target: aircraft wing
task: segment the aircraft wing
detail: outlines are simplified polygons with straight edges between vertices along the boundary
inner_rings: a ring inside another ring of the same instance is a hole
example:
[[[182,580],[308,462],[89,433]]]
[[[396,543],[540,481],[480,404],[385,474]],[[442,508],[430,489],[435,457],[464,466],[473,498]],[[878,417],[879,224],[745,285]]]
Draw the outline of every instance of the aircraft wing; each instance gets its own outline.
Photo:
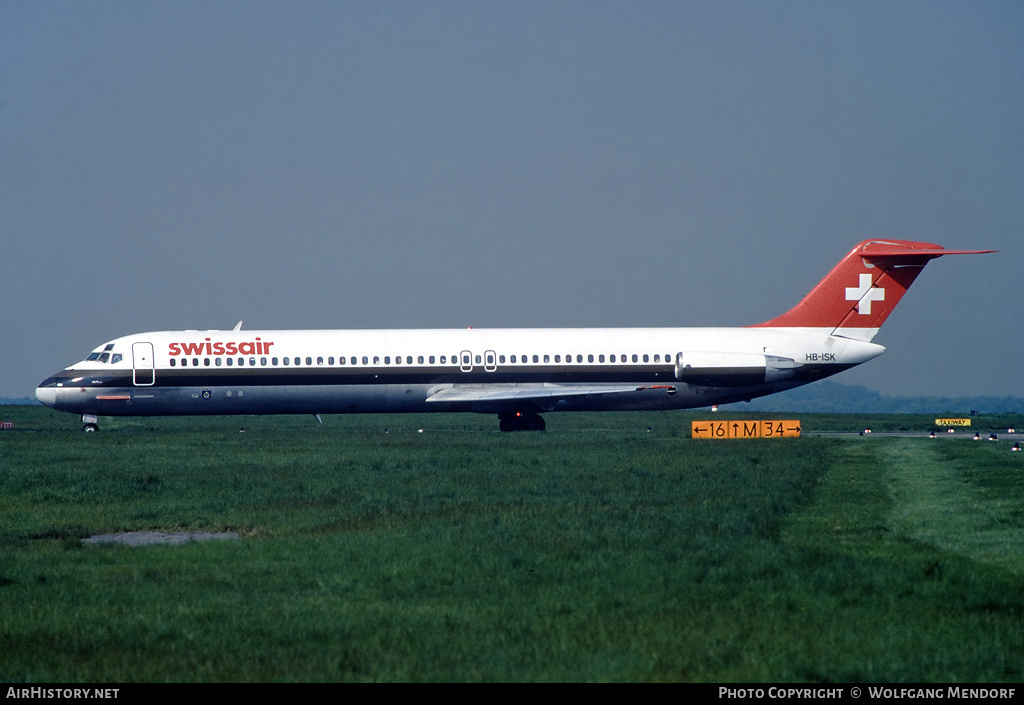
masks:
[[[635,384],[629,385],[565,385],[542,383],[536,384],[483,385],[460,385],[442,388],[426,398],[426,402],[483,402],[524,401],[553,402],[563,398],[597,395],[632,393],[654,388],[669,389],[671,385],[644,386]]]

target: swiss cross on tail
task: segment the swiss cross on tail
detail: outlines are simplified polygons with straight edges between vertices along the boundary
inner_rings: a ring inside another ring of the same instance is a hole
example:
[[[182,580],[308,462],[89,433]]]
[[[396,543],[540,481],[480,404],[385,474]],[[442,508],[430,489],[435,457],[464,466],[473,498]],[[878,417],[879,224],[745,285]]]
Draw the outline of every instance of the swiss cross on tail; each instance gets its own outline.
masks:
[[[827,329],[834,335],[870,341],[929,260],[945,255],[987,253],[993,250],[949,250],[930,243],[894,240],[868,240],[859,244],[808,294],[790,311],[757,327],[787,327]]]
[[[859,287],[846,287],[846,301],[857,301],[857,309],[859,314],[866,315],[870,315],[872,301],[885,301],[885,289],[878,287],[873,287],[871,274],[867,273],[861,273],[859,280]]]

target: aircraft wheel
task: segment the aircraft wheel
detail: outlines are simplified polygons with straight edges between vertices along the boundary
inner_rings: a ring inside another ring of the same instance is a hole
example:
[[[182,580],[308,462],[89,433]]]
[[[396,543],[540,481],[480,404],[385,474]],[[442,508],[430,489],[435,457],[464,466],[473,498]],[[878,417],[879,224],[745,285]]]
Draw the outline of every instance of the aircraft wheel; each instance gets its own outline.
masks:
[[[499,414],[499,427],[502,432],[531,431],[544,431],[546,427],[545,422],[542,417],[535,413],[531,412],[513,412],[507,413]]]
[[[99,429],[98,425],[93,423],[89,423],[84,425],[83,432],[97,432]]]

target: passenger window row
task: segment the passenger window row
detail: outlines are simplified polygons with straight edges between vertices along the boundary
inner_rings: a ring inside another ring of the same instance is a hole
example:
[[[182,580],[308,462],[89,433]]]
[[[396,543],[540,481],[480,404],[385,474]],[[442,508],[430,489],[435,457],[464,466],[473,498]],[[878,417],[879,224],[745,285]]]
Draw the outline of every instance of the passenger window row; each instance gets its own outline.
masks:
[[[652,363],[661,363],[663,358],[666,363],[671,360],[671,354],[631,354],[586,354],[566,355],[534,354],[530,355],[512,355],[508,357],[508,364],[554,364],[607,363]],[[314,357],[221,357],[183,358],[179,361],[175,358],[170,358],[170,366],[225,366],[229,367],[260,366],[314,366]],[[476,354],[472,360],[467,353],[460,362],[459,355],[446,356],[416,356],[416,364],[443,365],[461,365],[465,367],[484,364],[483,355]],[[378,356],[337,357],[337,365],[342,366],[380,366],[382,357]],[[413,365],[413,356],[383,356],[383,365]],[[336,365],[336,358],[317,356],[315,366]],[[497,364],[506,364],[506,355],[497,355]],[[486,364],[490,366],[495,364],[493,354],[488,354]]]

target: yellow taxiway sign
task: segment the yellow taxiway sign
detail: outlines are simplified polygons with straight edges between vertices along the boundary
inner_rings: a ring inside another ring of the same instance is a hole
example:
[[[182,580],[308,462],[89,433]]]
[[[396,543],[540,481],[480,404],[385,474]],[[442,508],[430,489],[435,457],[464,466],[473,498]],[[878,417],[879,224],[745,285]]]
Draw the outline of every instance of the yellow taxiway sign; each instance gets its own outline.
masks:
[[[703,421],[692,421],[691,432],[691,437],[695,439],[702,438],[718,439],[769,438],[800,437],[801,427],[800,420],[705,420]]]

